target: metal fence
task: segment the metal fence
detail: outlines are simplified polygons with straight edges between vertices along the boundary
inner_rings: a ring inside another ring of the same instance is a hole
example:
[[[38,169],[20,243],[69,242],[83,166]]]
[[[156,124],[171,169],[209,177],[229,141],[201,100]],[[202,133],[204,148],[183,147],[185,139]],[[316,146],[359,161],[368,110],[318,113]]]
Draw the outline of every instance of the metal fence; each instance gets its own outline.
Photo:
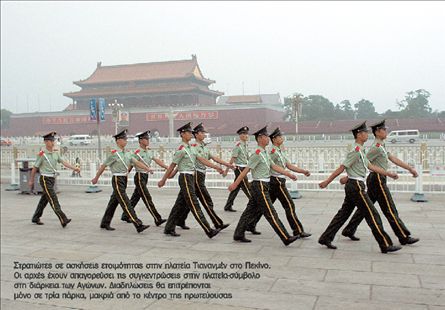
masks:
[[[318,190],[318,183],[327,178],[329,174],[339,166],[347,154],[352,148],[352,141],[345,141],[331,144],[319,143],[301,143],[297,141],[287,141],[287,152],[290,160],[298,166],[311,172],[310,178],[299,174],[297,183],[288,181],[289,188],[303,190]],[[421,169],[422,186],[424,192],[445,192],[445,143],[430,145],[426,143],[409,145],[387,145],[387,150],[402,160]],[[59,184],[80,185],[88,186],[95,171],[89,171],[92,163],[96,169],[100,164],[97,149],[92,147],[70,147],[65,149],[61,147],[60,151],[68,162],[74,163],[76,158],[81,160],[82,177],[71,177],[71,172],[60,168],[62,172],[58,180]],[[1,147],[1,159],[2,169],[10,170],[11,165],[15,160],[25,158],[35,158],[42,146],[33,145],[18,147]],[[390,169],[399,173],[399,180],[388,179],[388,187],[395,192],[414,192],[416,181],[409,173],[391,163]],[[209,188],[226,188],[233,180],[233,173],[229,173],[228,177],[223,177],[211,169],[208,169],[206,183]],[[233,142],[218,144],[214,143],[209,146],[213,154],[226,160],[230,160]],[[156,144],[151,146],[161,160],[169,164],[172,160],[176,147]],[[163,174],[162,170],[154,164],[155,173],[149,177],[148,187],[156,186]],[[99,185],[110,185],[110,173],[105,172],[100,181]],[[343,186],[335,181],[327,188],[331,190],[343,190]],[[110,144],[102,150],[102,159],[106,158],[112,149]],[[177,182],[174,178],[167,182],[166,187],[178,187]],[[133,186],[132,174],[130,174],[129,186]],[[137,144],[132,144],[128,149],[135,149]],[[251,151],[255,150],[252,142],[249,147]],[[18,177],[18,168],[16,164],[16,174]]]

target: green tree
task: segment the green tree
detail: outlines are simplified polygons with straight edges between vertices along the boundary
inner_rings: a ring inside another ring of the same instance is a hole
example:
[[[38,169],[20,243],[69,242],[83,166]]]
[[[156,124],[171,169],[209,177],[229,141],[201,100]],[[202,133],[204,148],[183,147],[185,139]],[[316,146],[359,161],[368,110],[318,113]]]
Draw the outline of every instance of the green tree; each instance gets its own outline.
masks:
[[[5,109],[1,109],[1,128],[9,128],[10,122],[10,117],[13,113],[10,111]]]
[[[336,118],[339,119],[353,119],[354,117],[354,110],[353,110],[351,102],[348,100],[342,100],[339,105],[341,110],[341,118]]]
[[[375,110],[375,108],[372,102],[368,100],[364,99],[362,99],[354,105],[357,118],[360,119],[374,118],[378,117],[378,113]]]
[[[320,95],[310,95],[310,96],[302,98],[302,111],[301,120],[332,120],[334,116],[335,110],[334,104],[326,98]]]
[[[431,117],[432,108],[430,107],[428,98],[432,95],[429,92],[423,89],[418,89],[418,90],[407,92],[404,99],[402,101],[398,101],[397,104],[403,116],[408,118],[425,117]]]

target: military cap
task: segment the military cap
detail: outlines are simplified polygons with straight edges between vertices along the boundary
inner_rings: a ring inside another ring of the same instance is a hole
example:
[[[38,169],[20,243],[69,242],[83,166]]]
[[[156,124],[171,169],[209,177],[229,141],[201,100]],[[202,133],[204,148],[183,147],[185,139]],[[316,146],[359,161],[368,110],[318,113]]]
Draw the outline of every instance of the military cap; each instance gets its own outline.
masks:
[[[127,134],[128,130],[126,129],[123,130],[117,134],[113,136],[116,140],[121,139],[125,139],[127,138]]]
[[[264,135],[267,136],[268,135],[267,130],[267,126],[266,126],[262,128],[253,134],[256,137],[254,138],[258,138],[260,135]]]
[[[193,132],[192,128],[191,127],[191,122],[188,123],[177,129],[177,131],[181,133],[186,132]]]
[[[379,129],[385,129],[387,128],[385,124],[385,121],[387,120],[383,119],[385,120],[379,121],[378,122],[371,125],[369,126],[371,127],[373,132],[377,131]]]
[[[352,133],[355,133],[356,134],[360,132],[367,131],[368,131],[368,129],[366,125],[366,121],[364,122],[359,124],[355,126],[351,129]]]
[[[148,130],[146,131],[137,133],[134,135],[140,139],[138,140],[144,139],[148,139],[150,138],[149,133],[150,135],[150,131]]]
[[[193,130],[194,133],[203,132],[207,132],[204,127],[202,123],[201,123],[197,125]]]
[[[52,131],[42,136],[44,140],[48,140],[53,141],[55,140],[55,137],[57,133],[54,131]]]
[[[247,134],[249,132],[249,128],[250,127],[244,126],[238,130],[237,133],[238,134]]]
[[[281,132],[279,127],[278,127],[268,136],[272,139],[278,136],[280,136],[284,134]]]

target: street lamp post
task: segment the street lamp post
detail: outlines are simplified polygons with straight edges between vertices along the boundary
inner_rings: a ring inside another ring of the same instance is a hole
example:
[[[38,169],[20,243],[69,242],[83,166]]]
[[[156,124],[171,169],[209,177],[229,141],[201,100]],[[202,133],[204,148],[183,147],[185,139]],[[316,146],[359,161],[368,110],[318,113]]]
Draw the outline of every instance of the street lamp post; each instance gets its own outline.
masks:
[[[115,122],[115,133],[116,135],[118,130],[119,114],[120,110],[125,106],[121,103],[118,103],[116,98],[113,103],[108,104],[108,106],[112,108],[112,114],[113,122]]]

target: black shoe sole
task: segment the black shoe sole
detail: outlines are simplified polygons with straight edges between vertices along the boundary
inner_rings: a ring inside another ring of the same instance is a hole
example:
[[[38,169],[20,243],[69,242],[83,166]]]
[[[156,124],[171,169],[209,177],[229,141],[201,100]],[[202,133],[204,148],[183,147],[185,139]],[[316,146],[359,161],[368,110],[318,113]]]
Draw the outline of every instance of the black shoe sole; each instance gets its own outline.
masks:
[[[108,231],[113,231],[116,229],[112,227],[109,226],[107,227],[100,226],[102,227],[99,228],[104,229]]]
[[[334,250],[338,248],[330,243],[322,241],[319,240],[318,243],[325,246],[330,249],[333,249]]]
[[[248,243],[253,242],[249,239],[238,237],[234,237],[234,241],[237,241],[243,243]]]
[[[160,220],[161,221],[154,223],[157,225],[155,226],[160,226],[161,225],[167,221],[166,219],[164,219]]]
[[[164,232],[164,234],[169,235],[174,237],[178,237],[181,235],[179,234],[178,233],[169,231],[170,232]]]

